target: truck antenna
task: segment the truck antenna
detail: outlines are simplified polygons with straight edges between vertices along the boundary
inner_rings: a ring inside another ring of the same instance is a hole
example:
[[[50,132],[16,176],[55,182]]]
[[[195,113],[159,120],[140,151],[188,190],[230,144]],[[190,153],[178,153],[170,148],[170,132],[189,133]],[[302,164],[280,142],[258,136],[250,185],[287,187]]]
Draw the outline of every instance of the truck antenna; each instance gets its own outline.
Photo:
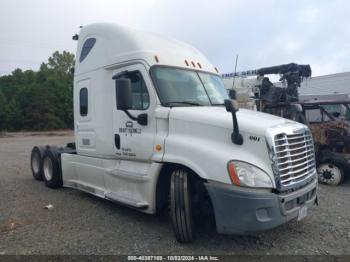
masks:
[[[235,68],[234,72],[232,85],[232,89],[234,89],[235,78],[237,70],[238,58],[238,54],[236,55],[235,64]]]

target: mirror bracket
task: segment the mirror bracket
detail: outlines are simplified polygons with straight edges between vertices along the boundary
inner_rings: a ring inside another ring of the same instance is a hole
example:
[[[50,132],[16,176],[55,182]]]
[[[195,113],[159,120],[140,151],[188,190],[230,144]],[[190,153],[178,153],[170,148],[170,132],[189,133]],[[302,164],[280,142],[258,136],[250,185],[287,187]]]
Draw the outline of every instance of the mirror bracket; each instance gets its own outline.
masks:
[[[136,117],[130,114],[131,113],[127,110],[123,110],[127,115],[129,118],[135,121],[137,121],[138,124],[145,126],[148,124],[148,115],[145,113],[141,114]]]

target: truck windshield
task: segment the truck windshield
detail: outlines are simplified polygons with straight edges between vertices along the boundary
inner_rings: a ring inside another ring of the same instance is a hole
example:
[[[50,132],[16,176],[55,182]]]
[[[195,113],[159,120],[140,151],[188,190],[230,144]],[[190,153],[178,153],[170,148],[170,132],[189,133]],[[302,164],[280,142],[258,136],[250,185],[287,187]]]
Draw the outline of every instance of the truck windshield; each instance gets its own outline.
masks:
[[[349,121],[350,119],[350,109],[349,104],[331,104],[329,105],[324,105],[322,106],[325,111],[326,111],[334,117],[334,118],[339,119],[344,119]]]
[[[151,73],[162,104],[166,106],[200,106],[223,105],[228,96],[222,81],[220,77],[213,74],[194,71],[190,70],[166,67],[153,67]]]

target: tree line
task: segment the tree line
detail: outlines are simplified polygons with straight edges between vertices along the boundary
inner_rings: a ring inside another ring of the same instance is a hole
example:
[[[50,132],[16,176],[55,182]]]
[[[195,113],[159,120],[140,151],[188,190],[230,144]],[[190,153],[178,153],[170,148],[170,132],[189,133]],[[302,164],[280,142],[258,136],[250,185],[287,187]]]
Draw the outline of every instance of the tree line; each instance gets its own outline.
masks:
[[[15,69],[12,74],[0,77],[0,131],[16,131],[25,130],[36,131],[73,128],[73,69],[75,60],[73,54],[65,51],[61,53],[56,50],[46,63],[42,62],[39,71]]]

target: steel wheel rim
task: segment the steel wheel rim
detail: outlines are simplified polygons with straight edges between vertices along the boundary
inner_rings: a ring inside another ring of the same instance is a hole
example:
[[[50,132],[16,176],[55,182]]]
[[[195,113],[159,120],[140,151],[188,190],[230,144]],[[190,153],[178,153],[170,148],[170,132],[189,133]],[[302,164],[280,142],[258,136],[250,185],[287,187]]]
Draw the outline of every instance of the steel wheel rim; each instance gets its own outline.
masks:
[[[323,164],[318,167],[318,169],[319,177],[321,181],[327,183],[327,184],[336,185],[340,183],[342,174],[341,173],[340,169],[335,165],[331,164]],[[328,179],[324,177],[325,173],[329,173],[331,174],[331,178]]]
[[[35,152],[32,157],[32,166],[34,173],[37,173],[35,174],[39,173],[40,165],[40,156],[38,152]]]
[[[44,160],[43,168],[44,174],[46,180],[49,181],[52,179],[53,173],[53,165],[51,159],[48,157],[47,156]]]

